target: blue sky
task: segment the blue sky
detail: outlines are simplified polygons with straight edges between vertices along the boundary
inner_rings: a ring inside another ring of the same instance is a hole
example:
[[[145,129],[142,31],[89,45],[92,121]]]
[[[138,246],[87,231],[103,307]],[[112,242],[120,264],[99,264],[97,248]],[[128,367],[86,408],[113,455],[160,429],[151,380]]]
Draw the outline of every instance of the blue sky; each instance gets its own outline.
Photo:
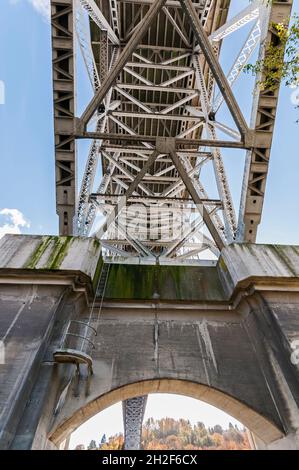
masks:
[[[47,6],[47,0],[0,0],[0,82],[5,84],[5,104],[0,104],[0,169],[0,235],[5,231],[19,231],[23,233],[46,234],[57,234],[58,224],[55,208],[54,164],[50,27],[45,17]],[[298,182],[299,168],[298,136],[299,126],[295,122],[299,114],[291,103],[291,96],[294,91],[283,86],[280,97],[262,222],[259,229],[258,242],[299,244],[299,219],[298,214],[299,186]],[[224,157],[236,207],[238,203],[244,159],[242,152],[225,151]],[[172,410],[179,409],[184,418],[194,414],[194,401],[176,402],[166,396],[164,401],[151,399],[148,413],[156,417],[162,417],[167,403],[172,403]],[[90,425],[99,435],[112,422],[111,433],[121,431],[120,405],[116,405],[107,415]],[[244,112],[248,115],[251,98],[248,86],[253,80],[249,77],[243,77],[234,90]],[[79,76],[78,84],[80,90],[79,113],[90,96],[90,88],[82,69],[80,59],[78,64]],[[232,50],[237,51],[245,31],[229,40],[223,50],[223,62],[225,70],[229,68]],[[248,0],[232,0],[232,14],[248,4]],[[220,415],[210,410],[209,419],[223,420]],[[88,431],[84,431],[79,437],[80,442],[86,432],[86,443],[90,442]],[[198,413],[207,416],[207,409],[198,407]],[[294,10],[299,12],[299,0],[294,0]],[[79,172],[82,173],[82,160],[79,160]],[[88,143],[82,143],[80,147],[86,147]]]
[[[25,218],[30,222],[30,226],[23,232],[38,233],[57,233],[57,220],[55,212],[53,138],[50,32],[49,25],[27,0],[21,0],[15,3],[8,0],[1,0],[0,31],[0,78],[5,84],[5,105],[0,105],[0,118],[1,128],[0,151],[1,166],[0,181],[0,208],[15,208],[22,212]]]

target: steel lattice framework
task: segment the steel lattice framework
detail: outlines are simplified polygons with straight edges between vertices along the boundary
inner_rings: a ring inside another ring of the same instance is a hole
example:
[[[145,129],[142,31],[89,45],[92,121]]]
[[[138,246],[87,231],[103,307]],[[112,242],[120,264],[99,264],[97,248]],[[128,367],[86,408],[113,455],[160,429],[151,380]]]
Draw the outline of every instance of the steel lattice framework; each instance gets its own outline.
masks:
[[[270,43],[279,43],[272,22],[288,21],[292,4],[291,0],[275,2],[270,5],[262,1],[253,1],[235,16],[227,20],[230,0],[51,0],[52,24],[57,205],[61,235],[74,234],[88,236],[93,229],[101,240],[104,254],[111,261],[180,263],[198,259],[209,250],[216,257],[222,247],[234,240],[253,242],[261,219],[278,96],[278,91],[261,90],[257,87],[253,98],[251,122],[247,123],[233,92],[233,86],[256,48],[262,59]],[[235,211],[222,154],[222,148],[243,149],[247,152],[238,218]],[[75,44],[82,55],[94,95],[80,118],[76,116]],[[253,24],[226,76],[219,62],[222,41],[249,23]],[[77,189],[76,139],[91,139],[81,186]],[[211,164],[219,197],[211,198],[208,186],[201,180],[201,170]],[[218,118],[221,106],[226,106],[228,122]],[[103,214],[101,225],[95,228],[94,224],[97,213]],[[98,182],[98,166],[103,172]]]
[[[141,396],[128,399],[122,402],[123,406],[124,435],[124,450],[140,450],[141,446],[142,425],[146,407],[147,400],[147,396]]]

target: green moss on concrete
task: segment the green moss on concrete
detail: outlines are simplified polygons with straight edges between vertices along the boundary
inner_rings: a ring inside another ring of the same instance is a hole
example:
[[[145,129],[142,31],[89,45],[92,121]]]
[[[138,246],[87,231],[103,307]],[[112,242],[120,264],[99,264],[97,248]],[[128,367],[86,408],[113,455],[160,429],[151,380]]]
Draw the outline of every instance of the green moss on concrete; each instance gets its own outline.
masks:
[[[100,255],[96,268],[92,281],[93,288],[94,292],[96,290],[100,275],[102,270],[103,262],[102,256]],[[99,242],[95,240],[94,242],[97,242],[99,246]]]
[[[222,271],[226,273],[227,271],[228,273],[228,269],[226,264],[222,256],[219,259],[219,265]]]
[[[297,246],[290,246],[290,248],[294,251],[295,255],[295,259],[297,257],[299,257],[299,247]]]
[[[288,270],[295,276],[297,276],[297,274],[294,268],[290,262],[289,258],[286,256],[284,246],[280,245],[269,245],[269,248],[273,251],[274,251],[277,256],[282,259],[283,263],[287,266]]]
[[[37,248],[33,253],[30,258],[27,262],[24,268],[31,269],[37,269],[37,265],[40,260],[45,252],[49,245],[53,244],[50,255],[48,259],[42,269],[51,269],[49,270],[59,269],[64,259],[67,254],[69,248],[75,237],[67,236],[69,237],[46,236],[43,237],[41,242]]]
[[[68,250],[74,239],[74,237],[70,236],[66,236],[68,237],[53,237],[54,239],[54,246],[50,256],[47,262],[46,269],[59,269],[62,263],[68,252]]]
[[[42,237],[42,241],[41,242],[37,248],[30,257],[26,264],[25,264],[24,268],[31,269],[36,269],[37,264],[48,247],[53,237],[47,236],[46,237]]]
[[[105,295],[106,299],[114,299],[152,300],[158,297],[162,300],[180,300],[184,301],[205,300],[211,300],[215,301],[224,299],[225,295],[215,267],[166,266],[150,266],[124,265],[117,264],[111,265]]]
[[[93,244],[96,250],[101,246],[100,241],[98,239],[94,238],[93,240]]]
[[[152,299],[154,291],[154,278],[155,266],[147,266],[145,270],[138,266],[115,264],[117,265],[111,265],[109,275],[106,291],[106,297],[110,298],[137,299]]]

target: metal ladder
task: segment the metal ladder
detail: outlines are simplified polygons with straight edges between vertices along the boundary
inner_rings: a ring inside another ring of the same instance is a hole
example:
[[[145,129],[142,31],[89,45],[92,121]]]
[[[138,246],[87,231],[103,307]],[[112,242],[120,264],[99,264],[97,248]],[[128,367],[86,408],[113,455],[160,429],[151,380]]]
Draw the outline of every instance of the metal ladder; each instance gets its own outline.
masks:
[[[103,300],[105,293],[106,286],[108,278],[110,268],[110,264],[103,262],[102,271],[101,269],[100,279],[97,287],[96,296],[101,298]]]
[[[72,363],[76,364],[78,369],[80,364],[84,363],[87,364],[90,374],[92,374],[92,363],[91,350],[95,348],[93,337],[96,336],[106,288],[110,268],[110,264],[104,262],[102,268],[90,312],[88,322],[77,320],[70,320],[62,339],[61,346],[54,352],[54,361],[60,363]],[[93,313],[97,296],[100,297],[100,304],[96,321],[95,327],[91,326],[93,320]],[[69,341],[70,339],[74,341],[74,343],[70,348]]]

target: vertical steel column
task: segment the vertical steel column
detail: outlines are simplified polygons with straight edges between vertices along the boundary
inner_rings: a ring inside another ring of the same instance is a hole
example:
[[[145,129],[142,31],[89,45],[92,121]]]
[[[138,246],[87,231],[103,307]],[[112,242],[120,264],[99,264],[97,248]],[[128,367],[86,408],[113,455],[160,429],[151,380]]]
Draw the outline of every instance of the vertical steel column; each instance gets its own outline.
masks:
[[[142,425],[146,406],[147,400],[147,396],[136,397],[123,401],[123,409],[124,431],[124,450],[140,450],[141,446]]]
[[[248,151],[246,156],[243,183],[241,195],[238,229],[237,237],[238,241],[254,243],[256,240],[258,224],[260,224],[265,194],[267,177],[268,173],[273,135],[279,94],[279,84],[274,90],[260,89],[258,82],[263,80],[264,77],[263,72],[256,77],[255,92],[251,118],[251,127],[254,128],[258,138],[259,145],[256,145],[252,150]],[[292,7],[292,0],[287,0],[283,2],[274,2],[264,7],[266,11],[261,26],[261,44],[259,54],[260,59],[264,59],[268,48],[271,44],[280,45],[280,39],[272,24],[283,22],[287,27]]]
[[[51,0],[52,35],[53,57],[53,74],[54,108],[55,150],[56,176],[56,208],[59,219],[59,233],[62,235],[69,235],[73,233],[73,219],[75,214],[76,194],[76,182],[75,178],[76,172],[75,142],[73,136],[75,109],[75,82],[74,77],[75,73],[74,56],[74,27],[73,0]]]
[[[106,78],[108,74],[108,36],[107,31],[101,30],[100,35],[100,43],[101,41],[100,48],[100,55],[99,59],[100,65],[100,82],[103,83]]]

